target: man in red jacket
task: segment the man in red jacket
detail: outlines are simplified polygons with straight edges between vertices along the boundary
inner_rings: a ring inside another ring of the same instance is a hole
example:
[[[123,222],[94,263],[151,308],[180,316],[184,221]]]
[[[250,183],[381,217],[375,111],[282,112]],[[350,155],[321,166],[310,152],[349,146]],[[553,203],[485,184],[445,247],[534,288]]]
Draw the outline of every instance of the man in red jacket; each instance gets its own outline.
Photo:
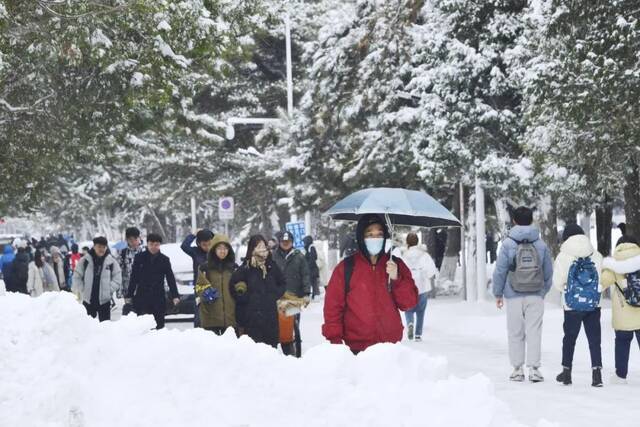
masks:
[[[340,344],[344,343],[356,354],[375,344],[387,342],[395,343],[401,341],[403,334],[403,327],[398,309],[404,311],[415,307],[418,302],[418,291],[408,267],[399,259],[391,259],[384,249],[386,241],[390,236],[382,216],[369,214],[361,217],[357,224],[356,235],[358,250],[355,254],[339,263],[334,270],[327,289],[325,298],[323,334],[331,343]]]

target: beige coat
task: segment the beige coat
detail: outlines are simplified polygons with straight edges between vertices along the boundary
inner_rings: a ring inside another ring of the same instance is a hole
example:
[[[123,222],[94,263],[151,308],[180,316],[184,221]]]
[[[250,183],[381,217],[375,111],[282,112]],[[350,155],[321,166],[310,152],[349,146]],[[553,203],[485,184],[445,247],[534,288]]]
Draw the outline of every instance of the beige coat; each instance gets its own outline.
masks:
[[[602,283],[605,288],[611,287],[612,309],[612,313],[613,329],[621,331],[632,331],[640,329],[640,308],[629,306],[615,284],[617,283],[623,290],[626,286],[625,274],[631,272],[640,270],[640,247],[632,243],[625,243],[617,246],[612,257],[606,258],[603,264],[603,268]]]

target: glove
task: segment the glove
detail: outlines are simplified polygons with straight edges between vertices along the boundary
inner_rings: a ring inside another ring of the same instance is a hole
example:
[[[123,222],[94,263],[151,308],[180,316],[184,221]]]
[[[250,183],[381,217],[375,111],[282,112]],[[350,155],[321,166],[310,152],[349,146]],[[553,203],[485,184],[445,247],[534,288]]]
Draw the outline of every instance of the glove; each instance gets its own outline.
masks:
[[[247,289],[247,284],[244,282],[239,282],[234,285],[235,292],[236,291],[239,295],[243,295],[246,293]]]
[[[219,299],[220,295],[220,293],[217,288],[213,288],[209,286],[202,293],[202,300],[206,303],[212,303]]]
[[[304,307],[306,307],[310,304],[311,300],[309,296],[305,296],[304,298],[303,296]]]

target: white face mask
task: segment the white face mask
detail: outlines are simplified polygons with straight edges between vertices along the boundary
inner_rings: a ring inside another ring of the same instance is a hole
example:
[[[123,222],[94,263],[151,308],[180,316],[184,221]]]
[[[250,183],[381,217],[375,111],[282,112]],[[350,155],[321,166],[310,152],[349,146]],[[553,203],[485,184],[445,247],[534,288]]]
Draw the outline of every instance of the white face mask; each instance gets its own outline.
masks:
[[[370,255],[377,255],[382,251],[384,242],[384,238],[365,238],[364,242],[366,247],[369,254]]]

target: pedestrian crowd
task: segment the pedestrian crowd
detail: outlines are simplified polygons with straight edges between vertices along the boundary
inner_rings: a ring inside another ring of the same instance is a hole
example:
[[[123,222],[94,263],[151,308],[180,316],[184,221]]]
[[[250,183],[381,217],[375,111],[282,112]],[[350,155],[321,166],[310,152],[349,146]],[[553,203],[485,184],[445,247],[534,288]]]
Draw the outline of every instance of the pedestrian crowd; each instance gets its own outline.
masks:
[[[130,227],[125,230],[126,247],[112,255],[106,237],[95,237],[92,247],[79,251],[78,245],[60,241],[15,241],[13,246],[6,245],[0,263],[7,290],[37,296],[49,291],[73,292],[86,309],[87,314],[102,321],[110,319],[114,294],[124,299],[123,314],[153,315],[158,330],[165,326],[165,313],[174,309],[183,309],[194,313],[194,325],[219,335],[231,328],[237,336],[247,335],[257,342],[281,348],[284,354],[302,357],[301,310],[320,294],[320,260],[311,236],[304,237],[302,249],[296,249],[294,235],[286,230],[269,239],[257,234],[249,238],[245,257],[239,260],[228,236],[205,229],[195,230],[184,239],[180,248],[192,259],[194,292],[192,301],[180,295],[169,258],[161,252],[162,236],[149,233],[144,246],[138,228]],[[525,381],[525,366],[531,383],[545,381],[541,372],[542,332],[546,296],[553,287],[560,293],[564,313],[561,370],[555,379],[566,386],[572,384],[573,357],[580,330],[584,326],[591,362],[591,386],[602,387],[601,316],[602,295],[608,288],[611,296],[613,327],[615,331],[615,373],[611,382],[626,383],[631,344],[635,336],[640,346],[640,245],[633,236],[624,235],[617,243],[612,256],[604,259],[578,224],[565,225],[559,254],[554,259],[533,221],[533,210],[523,206],[512,211],[512,226],[496,253],[492,284],[497,307],[506,311],[509,362],[513,369],[509,380],[520,382]],[[333,344],[346,344],[355,355],[376,343],[401,341],[406,332],[399,312],[404,312],[407,338],[418,342],[422,340],[428,296],[434,292],[439,260],[435,260],[420,246],[417,234],[408,233],[404,250],[390,251],[391,236],[384,217],[374,214],[360,216],[354,235],[348,236],[342,259],[334,269],[325,287],[323,336]]]

